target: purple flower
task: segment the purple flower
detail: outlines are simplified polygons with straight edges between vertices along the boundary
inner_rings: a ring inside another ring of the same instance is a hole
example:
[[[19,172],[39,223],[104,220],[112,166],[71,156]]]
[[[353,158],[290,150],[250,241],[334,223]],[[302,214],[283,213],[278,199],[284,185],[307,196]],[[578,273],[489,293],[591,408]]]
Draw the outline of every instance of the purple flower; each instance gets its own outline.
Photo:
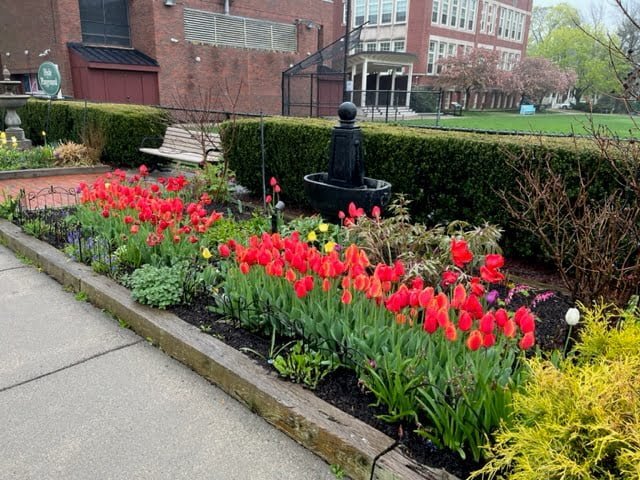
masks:
[[[490,304],[491,304],[495,303],[499,296],[499,292],[495,289],[488,292],[485,297],[486,301]]]

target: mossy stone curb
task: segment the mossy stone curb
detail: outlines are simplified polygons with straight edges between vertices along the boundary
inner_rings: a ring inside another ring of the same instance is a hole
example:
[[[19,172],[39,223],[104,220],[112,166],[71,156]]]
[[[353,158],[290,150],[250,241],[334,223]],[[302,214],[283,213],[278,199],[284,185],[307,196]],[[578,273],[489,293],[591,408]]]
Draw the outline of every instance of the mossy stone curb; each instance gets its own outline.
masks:
[[[0,218],[0,241],[18,254],[28,259],[63,285],[85,293],[90,301],[124,321],[137,333],[177,360],[188,366],[329,463],[340,465],[353,480],[369,480],[375,457],[393,444],[393,439],[316,397],[298,385],[279,380],[276,375],[263,369],[246,356],[216,339],[207,335],[168,312],[146,307],[133,301],[127,289],[109,279],[94,272],[88,267],[74,262],[53,247],[23,233],[18,227]],[[445,471],[426,467],[416,463],[396,449],[382,456],[376,463],[374,478],[380,480],[458,480]]]

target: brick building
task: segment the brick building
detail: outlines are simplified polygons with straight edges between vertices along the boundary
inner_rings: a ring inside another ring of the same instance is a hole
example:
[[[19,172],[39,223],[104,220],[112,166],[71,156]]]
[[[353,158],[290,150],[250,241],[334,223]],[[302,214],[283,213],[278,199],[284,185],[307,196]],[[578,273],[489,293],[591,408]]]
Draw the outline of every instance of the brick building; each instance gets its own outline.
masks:
[[[376,100],[370,93],[365,96],[365,90],[410,90],[415,87],[433,85],[439,70],[439,62],[447,57],[472,48],[486,48],[501,51],[502,69],[510,69],[525,53],[533,5],[533,0],[353,0],[353,26],[364,24],[361,40],[349,62],[356,95],[352,95],[354,102],[360,105]],[[520,99],[495,91],[474,94],[470,100],[471,107],[502,108],[511,107]],[[452,100],[460,100],[462,93],[451,91],[445,93],[444,102],[445,109]],[[400,100],[409,104],[408,95],[397,95]]]
[[[0,49],[3,64],[7,65],[15,78],[22,79],[26,90],[35,92],[37,67],[45,60],[57,63],[62,77],[62,94],[92,100],[169,105],[184,104],[186,97],[196,95],[204,89],[236,96],[239,91],[237,111],[279,113],[281,108],[281,73],[291,65],[335,39],[334,2],[325,0],[22,0],[7,2],[0,17]]]
[[[80,99],[168,105],[182,104],[207,89],[238,98],[236,111],[280,113],[282,101],[282,72],[344,35],[347,6],[343,0],[22,0],[7,2],[0,20],[0,63],[7,65],[15,78],[22,79],[26,91],[35,91],[37,67],[45,60],[58,64],[62,79],[62,94]],[[413,86],[429,84],[437,73],[439,60],[464,48],[476,47],[495,48],[502,51],[505,68],[524,54],[533,0],[351,0],[352,27],[368,22],[362,29],[361,40],[348,59],[347,72],[354,90],[398,90],[406,92],[401,102],[409,103],[406,94]],[[356,103],[380,102],[378,96],[363,97],[361,91]],[[507,99],[495,97],[488,106],[507,106]]]

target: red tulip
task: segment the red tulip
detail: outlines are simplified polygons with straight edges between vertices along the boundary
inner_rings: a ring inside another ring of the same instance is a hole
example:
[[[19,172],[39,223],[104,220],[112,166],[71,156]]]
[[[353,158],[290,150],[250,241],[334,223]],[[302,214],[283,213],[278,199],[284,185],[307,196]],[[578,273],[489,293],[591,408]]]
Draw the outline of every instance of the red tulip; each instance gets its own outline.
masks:
[[[458,319],[458,328],[462,331],[467,331],[471,328],[473,321],[472,317],[471,316],[468,312],[464,311],[463,310]]]
[[[473,253],[469,250],[467,242],[463,239],[459,240],[452,238],[451,241],[450,248],[453,261],[455,265],[461,268],[467,263],[469,263],[473,258]]]
[[[496,336],[492,333],[485,333],[483,336],[483,347],[488,348],[494,345],[496,341]]]
[[[480,266],[480,273],[483,280],[489,283],[497,283],[501,281],[505,278],[503,274],[495,269],[491,269],[485,266]]]
[[[347,305],[351,303],[353,298],[352,295],[351,291],[349,289],[345,289],[347,290],[344,290],[341,298],[341,302],[344,304],[348,304]]]
[[[454,284],[457,280],[459,276],[459,273],[448,270],[447,270],[443,272],[442,277],[442,283],[445,287],[446,286]]]
[[[500,268],[504,266],[504,257],[499,254],[486,254],[485,259],[484,265],[488,268],[494,270]]]
[[[519,343],[519,347],[524,350],[531,348],[535,343],[535,337],[533,332],[528,332],[523,336]]]
[[[477,330],[473,330],[469,336],[466,343],[468,348],[473,351],[478,350],[483,344],[483,336],[481,332]]]
[[[455,327],[452,323],[448,323],[445,327],[445,338],[450,341],[454,342],[457,338],[457,331]]]
[[[226,258],[230,256],[231,252],[229,247],[225,244],[219,244],[218,247],[218,251],[221,257]]]

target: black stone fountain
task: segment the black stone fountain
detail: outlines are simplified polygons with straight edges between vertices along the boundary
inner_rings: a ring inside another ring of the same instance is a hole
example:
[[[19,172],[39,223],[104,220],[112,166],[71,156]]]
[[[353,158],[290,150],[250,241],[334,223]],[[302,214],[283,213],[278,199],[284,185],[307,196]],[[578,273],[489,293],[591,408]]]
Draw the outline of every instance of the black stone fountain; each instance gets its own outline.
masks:
[[[320,212],[324,218],[330,221],[337,221],[339,211],[347,212],[349,203],[353,202],[356,206],[363,208],[368,215],[374,206],[384,207],[389,201],[391,196],[391,184],[385,181],[365,177],[364,159],[362,152],[362,135],[360,127],[355,125],[357,110],[356,106],[350,102],[343,102],[338,109],[340,123],[333,128],[328,172],[324,172],[308,174],[304,178],[306,194],[313,208]]]

